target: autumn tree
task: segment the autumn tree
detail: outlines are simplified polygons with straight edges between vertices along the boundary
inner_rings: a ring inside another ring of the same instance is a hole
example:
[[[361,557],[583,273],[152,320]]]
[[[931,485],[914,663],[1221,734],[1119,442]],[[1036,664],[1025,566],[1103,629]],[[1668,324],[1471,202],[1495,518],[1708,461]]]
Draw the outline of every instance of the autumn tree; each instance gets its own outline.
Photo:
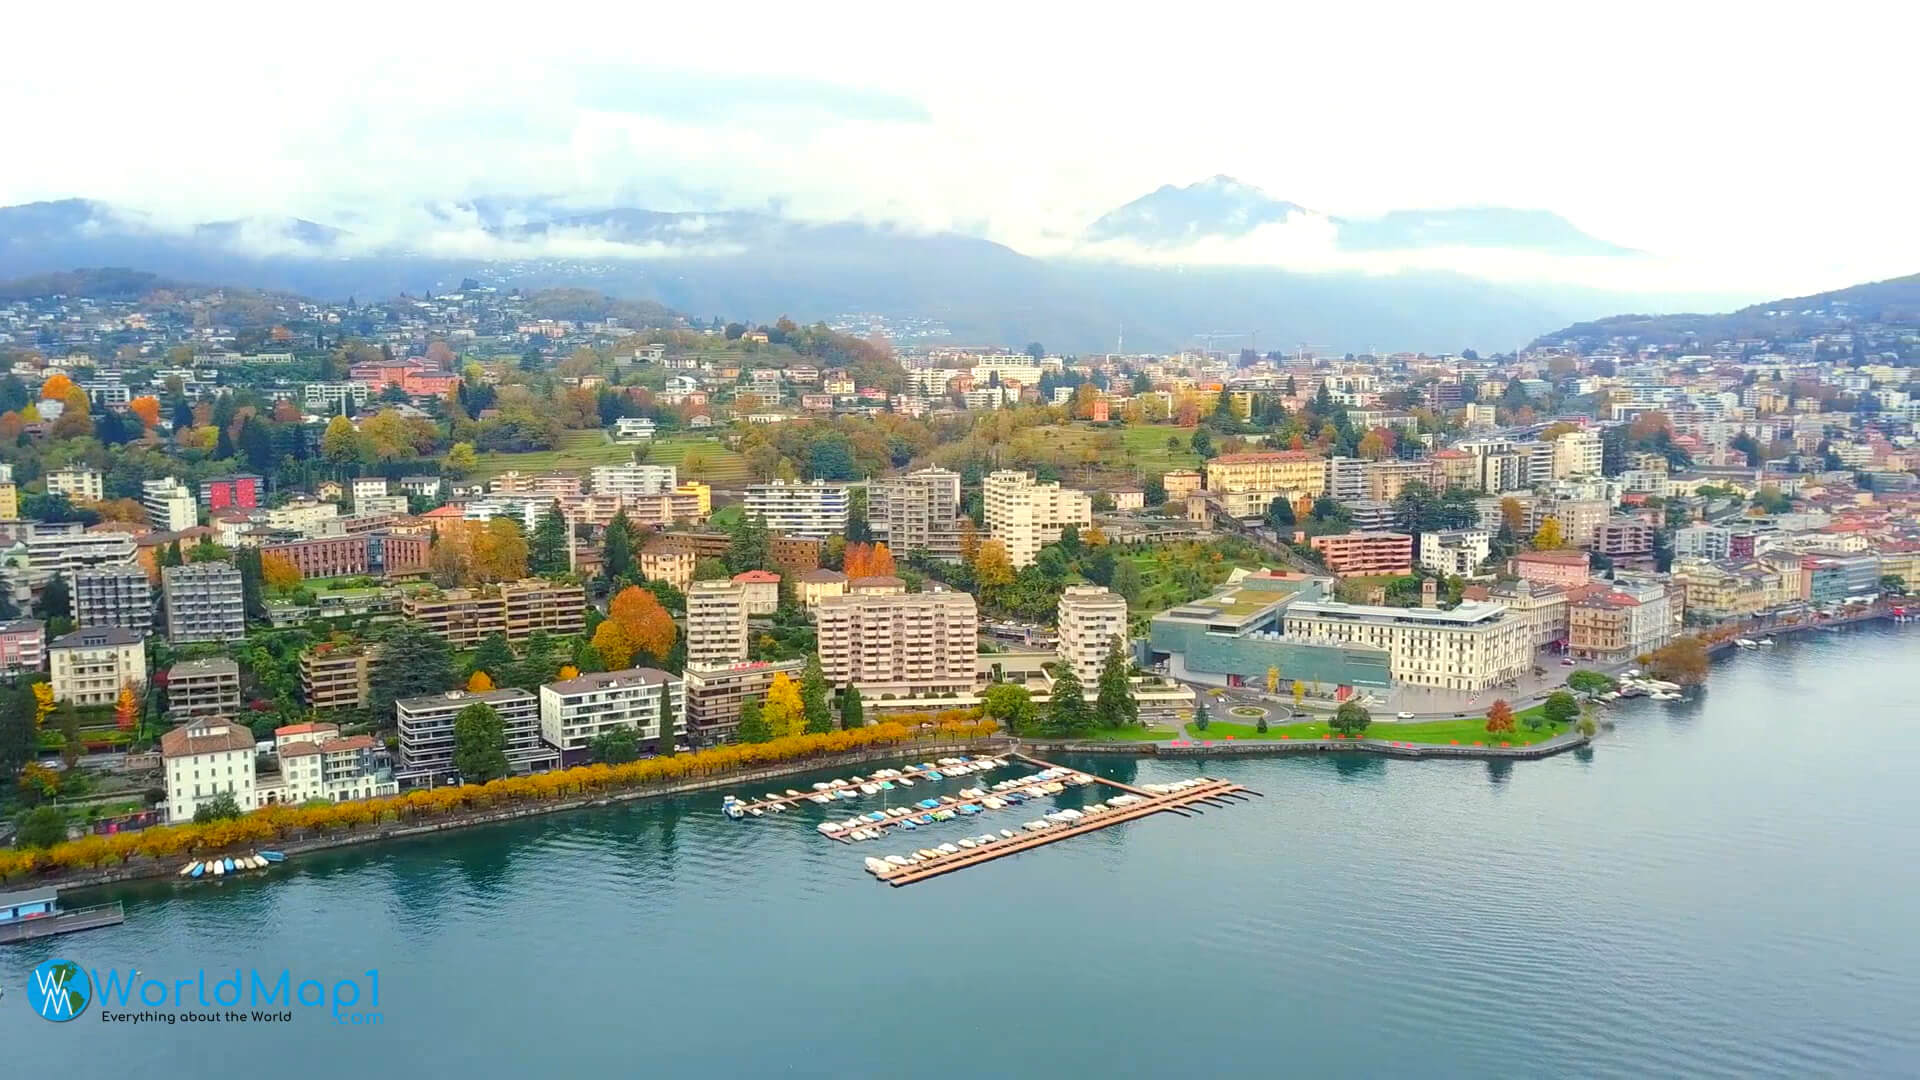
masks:
[[[453,732],[454,742],[452,758],[454,766],[463,780],[469,783],[482,783],[505,776],[509,769],[505,754],[506,742],[503,720],[492,706],[477,702],[462,709],[455,717]]]
[[[485,636],[476,648],[467,668],[469,674],[486,672],[493,684],[498,685],[508,680],[515,664],[514,657],[504,633],[496,631]]]
[[[129,412],[140,420],[144,428],[151,430],[159,425],[160,401],[152,395],[143,395],[130,400],[127,407]]]
[[[494,683],[485,670],[475,670],[468,679],[466,685],[467,691],[477,693],[494,690]]]
[[[117,700],[114,715],[117,730],[124,732],[132,732],[137,724],[139,709],[139,702],[133,686],[130,682],[123,685]]]
[[[1004,544],[1000,540],[990,539],[980,543],[973,566],[976,581],[981,588],[990,588],[1010,585],[1014,579],[1014,573],[1009,556]]]
[[[340,414],[330,420],[322,436],[321,453],[324,460],[336,466],[363,463],[372,459],[371,448],[364,436],[346,416]]]
[[[774,738],[802,734],[806,723],[805,710],[799,688],[784,671],[774,676],[767,692],[763,716]]]
[[[49,400],[64,401],[77,387],[65,373],[57,372],[45,380],[42,384],[39,395],[39,400]]]
[[[1491,734],[1511,734],[1515,729],[1513,711],[1506,699],[1496,699],[1488,709],[1485,730]]]
[[[592,648],[606,671],[622,670],[629,667],[637,646],[621,621],[610,618],[600,623],[592,636]]]
[[[277,591],[285,592],[297,588],[303,579],[303,574],[291,558],[279,552],[267,551],[260,554],[260,564],[262,580],[269,587]]]
[[[634,649],[643,651],[657,664],[665,663],[678,637],[678,627],[652,591],[635,586],[628,586],[617,593],[609,606],[609,620],[619,623]]]
[[[1709,665],[1709,656],[1702,640],[1697,635],[1678,638],[1654,651],[1648,658],[1646,666],[1647,672],[1655,678],[1685,686],[1695,686],[1706,682]]]
[[[1511,495],[1500,499],[1499,508],[1503,524],[1517,536],[1524,531],[1526,510],[1521,501]]]
[[[1560,550],[1564,545],[1564,539],[1557,519],[1550,517],[1543,521],[1533,538],[1533,545],[1536,550],[1545,551]]]

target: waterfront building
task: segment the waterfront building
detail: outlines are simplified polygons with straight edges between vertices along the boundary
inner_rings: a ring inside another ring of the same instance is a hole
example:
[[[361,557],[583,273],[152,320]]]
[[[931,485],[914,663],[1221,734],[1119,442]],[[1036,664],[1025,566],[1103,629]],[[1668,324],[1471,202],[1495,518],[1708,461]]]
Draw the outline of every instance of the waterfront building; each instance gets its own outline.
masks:
[[[734,576],[731,581],[744,589],[746,609],[749,615],[771,615],[778,611],[781,576],[773,572],[755,569],[743,572]]]
[[[118,627],[84,627],[51,641],[47,648],[53,693],[56,701],[83,707],[115,704],[123,687],[130,685],[140,691],[147,679],[144,636]]]
[[[942,559],[957,560],[960,556],[961,534],[961,479],[958,473],[935,467],[913,471],[900,476],[877,477],[869,481],[867,520],[874,539],[887,543],[890,549],[903,555],[922,550]]]
[[[460,690],[399,700],[394,704],[400,744],[396,779],[405,786],[434,785],[458,775],[453,763],[453,730],[456,717],[463,709],[476,704],[487,704],[500,716],[505,730],[507,758],[510,772],[519,774],[550,769],[558,764],[560,753],[542,740],[538,697],[516,687],[477,692]]]
[[[591,487],[596,494],[610,494],[628,497],[658,496],[671,494],[679,483],[676,465],[628,464],[595,466],[591,471]]]
[[[1468,586],[1466,599],[1485,599],[1506,607],[1511,617],[1529,626],[1533,650],[1565,648],[1568,636],[1569,594],[1559,586],[1520,579],[1516,581],[1501,582],[1488,587]]]
[[[1357,691],[1387,692],[1393,684],[1388,650],[1370,645],[1307,640],[1283,632],[1286,607],[1299,600],[1324,598],[1331,583],[1329,579],[1268,572],[1250,574],[1238,573],[1211,596],[1174,607],[1152,618],[1149,648],[1173,679],[1213,686],[1265,686],[1269,675],[1288,687],[1297,680],[1315,696],[1343,699]]]
[[[143,481],[141,502],[148,515],[152,531],[174,532],[192,528],[198,524],[198,505],[193,491],[175,477]]]
[[[1405,608],[1322,601],[1300,601],[1287,606],[1284,624],[1286,633],[1311,640],[1375,646],[1389,652],[1393,679],[1406,684],[1458,691],[1481,691],[1509,682],[1528,671],[1532,658],[1530,626],[1510,615],[1504,606],[1488,602],[1464,601],[1452,610],[1431,606],[1432,581],[1428,581],[1426,607]]]
[[[240,666],[233,660],[221,656],[176,662],[167,672],[165,685],[169,715],[175,719],[217,715],[233,715],[239,712],[241,703]]]
[[[1419,566],[1429,572],[1450,576],[1470,577],[1475,575],[1490,556],[1492,536],[1488,531],[1477,529],[1460,529],[1425,533],[1421,535]]]
[[[379,645],[358,643],[348,644],[320,643],[300,654],[300,670],[302,695],[309,707],[315,710],[365,707],[370,701],[370,679],[379,662]]]
[[[76,625],[93,626],[117,626],[144,636],[151,632],[154,624],[154,590],[147,572],[136,563],[114,566],[98,566],[74,570],[69,574],[71,614]]]
[[[1063,590],[1057,605],[1058,653],[1060,660],[1073,671],[1084,687],[1095,687],[1116,638],[1125,645],[1128,623],[1127,605],[1124,598],[1104,587],[1096,585],[1070,585]]]
[[[1803,598],[1817,606],[1833,606],[1858,598],[1870,598],[1880,594],[1880,557],[1872,551],[1849,553],[1825,550],[1807,552],[1800,562]]]
[[[40,671],[45,661],[46,641],[44,623],[33,619],[16,619],[0,623],[0,675],[9,677],[23,673]]]
[[[74,503],[100,502],[104,497],[103,476],[99,471],[81,466],[69,466],[47,473],[44,478],[46,491],[49,496],[64,496]]]
[[[901,696],[971,691],[974,684],[975,658],[978,653],[978,614],[973,596],[943,589],[937,591],[891,595],[848,595],[823,599],[816,610],[818,649],[823,670],[834,687],[857,686],[863,694]]]
[[[1757,564],[1741,565],[1694,558],[1677,557],[1670,576],[1675,600],[1682,604],[1685,617],[1697,623],[1750,617],[1770,606],[1769,600],[1780,590],[1780,574]]]
[[[168,821],[178,823],[191,821],[197,808],[227,794],[242,813],[258,808],[255,790],[255,739],[249,728],[222,717],[202,717],[168,731],[161,736],[161,751]]]
[[[730,664],[746,660],[748,656],[748,607],[745,587],[727,580],[695,581],[687,591],[687,663]]]
[[[691,548],[670,538],[655,537],[648,540],[638,555],[638,566],[643,576],[648,580],[664,581],[684,593],[692,584],[698,559]]]
[[[849,489],[844,485],[818,480],[805,483],[774,480],[749,486],[745,492],[744,511],[748,517],[760,519],[771,532],[820,539],[845,532],[851,508]]]
[[[1042,547],[1058,541],[1067,526],[1087,529],[1092,523],[1092,499],[1086,492],[1062,487],[1058,482],[1038,484],[1033,474],[1011,470],[1000,470],[989,474],[984,481],[983,499],[985,520],[991,538],[1004,544],[1012,567],[1017,570],[1031,564]]]
[[[563,765],[586,761],[592,740],[619,727],[634,730],[640,743],[662,749],[662,739],[677,738],[685,729],[685,694],[682,679],[658,669],[641,667],[585,674],[572,679],[545,684],[540,687],[540,725],[542,740],[560,751]]]
[[[1254,518],[1263,515],[1276,497],[1292,501],[1319,496],[1325,492],[1328,481],[1328,466],[1319,456],[1305,451],[1274,451],[1223,455],[1212,459],[1205,464],[1206,490],[1220,501],[1228,514],[1237,518]]]
[[[222,562],[199,562],[163,569],[162,587],[168,641],[175,645],[196,642],[236,642],[245,636],[245,604],[241,573],[233,564]]]
[[[276,754],[280,768],[279,776],[259,776],[256,791],[261,806],[277,803],[299,805],[311,799],[327,799],[335,802],[397,795],[400,784],[383,764],[385,755],[372,735],[339,736],[337,727],[330,733],[295,734],[283,741],[280,735],[294,729],[276,728]],[[332,725],[300,725],[318,730]]]
[[[776,675],[783,673],[797,683],[804,673],[806,661],[796,658],[783,661],[743,661],[732,663],[687,663],[684,675],[686,733],[690,742],[708,745],[732,739],[736,733],[743,705],[748,700],[762,700]]]
[[[1320,553],[1328,570],[1340,576],[1407,575],[1413,571],[1413,539],[1410,534],[1387,531],[1367,531],[1313,537],[1309,542],[1313,550]]]
[[[1672,604],[1670,587],[1666,582],[1617,580],[1612,583],[1597,583],[1569,607],[1569,654],[1575,658],[1605,663],[1625,662],[1666,644],[1675,635],[1678,619]]]

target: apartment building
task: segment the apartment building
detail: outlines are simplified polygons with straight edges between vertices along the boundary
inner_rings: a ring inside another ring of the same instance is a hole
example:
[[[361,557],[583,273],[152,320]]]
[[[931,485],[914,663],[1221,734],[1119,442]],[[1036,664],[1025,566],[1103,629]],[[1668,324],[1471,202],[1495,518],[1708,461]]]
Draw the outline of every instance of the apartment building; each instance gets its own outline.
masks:
[[[745,492],[744,511],[748,517],[760,519],[770,532],[820,539],[845,532],[852,504],[847,486],[817,480],[805,483],[775,480],[749,486]]]
[[[961,479],[958,473],[937,467],[918,470],[900,476],[875,478],[868,483],[867,521],[875,540],[888,543],[889,548],[903,555],[915,551],[925,551],[941,559],[958,560],[960,553]]]
[[[370,703],[370,676],[378,666],[380,653],[378,645],[366,644],[341,645],[322,643],[303,652],[300,657],[300,669],[302,696],[310,708],[317,710],[340,708],[361,708]]]
[[[166,675],[166,691],[169,715],[176,719],[220,715],[230,716],[239,712],[241,703],[240,668],[235,661],[220,656],[202,659],[178,662],[168,669]]]
[[[1314,641],[1371,646],[1387,650],[1393,679],[1408,684],[1455,691],[1483,691],[1517,678],[1531,666],[1531,630],[1526,623],[1511,617],[1504,606],[1488,602],[1465,601],[1449,611],[1434,607],[1404,608],[1321,601],[1299,601],[1288,606],[1283,615],[1285,634]]]
[[[1202,474],[1196,470],[1186,469],[1176,469],[1162,474],[1161,479],[1162,486],[1169,501],[1182,501],[1202,489]]]
[[[543,685],[539,691],[541,736],[546,743],[560,751],[563,765],[587,760],[591,740],[619,728],[632,729],[640,742],[661,750],[664,738],[677,738],[685,731],[685,689],[681,678],[654,668],[639,667],[609,672],[598,672]]]
[[[1584,548],[1592,548],[1595,531],[1608,520],[1612,510],[1612,503],[1596,499],[1566,499],[1554,501],[1550,509],[1550,514],[1559,527],[1563,541],[1567,545]]]
[[[167,819],[176,823],[192,821],[196,809],[222,795],[230,795],[240,811],[247,812],[258,807],[255,789],[255,740],[249,728],[221,717],[203,717],[162,734],[161,751],[165,779]]]
[[[1737,566],[1701,559],[1678,558],[1672,568],[1671,582],[1674,599],[1680,602],[1685,616],[1697,622],[1706,622],[1749,617],[1772,605],[1783,590],[1779,573],[1759,565]]]
[[[74,502],[98,502],[104,498],[103,475],[96,470],[78,466],[72,466],[47,473],[44,478],[47,494],[63,496]]]
[[[231,509],[255,509],[265,500],[265,484],[262,477],[252,474],[235,474],[230,476],[211,478],[200,482],[199,489],[200,502],[212,511]]]
[[[1553,440],[1552,474],[1555,479],[1579,476],[1599,476],[1603,473],[1601,440],[1598,431],[1581,430],[1562,433]]]
[[[25,537],[27,577],[38,586],[55,576],[88,567],[129,565],[135,563],[139,547],[135,536],[128,532],[105,529],[90,531],[77,522],[51,523],[34,522]]]
[[[369,546],[365,535],[330,536],[262,546],[262,555],[275,554],[287,559],[300,571],[303,578],[312,578],[363,575],[371,570]]]
[[[1484,597],[1476,595],[1477,590],[1485,587],[1469,586],[1468,599],[1486,599],[1506,607],[1511,617],[1529,626],[1532,647],[1535,651],[1565,646],[1568,634],[1569,596],[1567,590],[1555,585],[1522,580],[1503,582],[1491,586]]]
[[[772,615],[778,610],[781,578],[779,574],[763,570],[749,570],[733,577],[731,581],[745,590],[745,601],[749,615]]]
[[[763,699],[775,676],[783,673],[797,683],[804,673],[806,661],[797,658],[779,662],[751,661],[723,664],[687,664],[684,676],[686,733],[689,744],[709,745],[734,738],[743,706],[746,701]]]
[[[590,472],[592,491],[597,494],[611,494],[626,497],[658,496],[671,494],[679,484],[676,465],[624,464],[596,466]]]
[[[1366,469],[1367,499],[1391,503],[1409,485],[1416,482],[1437,488],[1435,463],[1427,460],[1382,460],[1369,462]]]
[[[687,591],[687,663],[732,664],[748,659],[748,601],[745,587],[729,580],[695,581]]]
[[[1274,499],[1283,497],[1292,501],[1319,496],[1327,491],[1329,467],[1320,457],[1304,450],[1221,455],[1205,464],[1205,488],[1218,499],[1229,515],[1239,518],[1252,518],[1262,516]]]
[[[900,696],[968,691],[973,688],[978,647],[978,616],[974,598],[967,594],[943,590],[899,595],[850,595],[824,599],[816,610],[817,636],[821,664],[828,680],[835,686],[857,686],[863,694]]]
[[[1654,560],[1656,528],[1649,522],[1636,518],[1611,518],[1594,529],[1590,549],[1608,558],[1618,567],[1650,568]]]
[[[195,527],[198,523],[198,505],[193,491],[175,477],[143,481],[141,503],[148,515],[153,531],[176,532]]]
[[[1677,621],[1669,586],[1663,582],[1632,583],[1618,580],[1610,586],[1598,585],[1570,605],[1568,649],[1573,658],[1608,663],[1625,662],[1668,643],[1676,633]]]
[[[637,557],[639,570],[646,579],[664,581],[684,593],[691,585],[698,559],[690,547],[670,539],[655,537],[647,542]]]
[[[1128,623],[1126,599],[1106,588],[1095,585],[1070,585],[1063,590],[1057,606],[1058,652],[1061,662],[1068,666],[1091,695],[1116,640],[1125,645]]]
[[[283,729],[276,729],[276,754],[281,769],[278,778],[258,777],[256,791],[261,806],[279,803],[298,805],[312,799],[327,799],[335,802],[397,795],[399,784],[382,764],[385,755],[372,735],[338,736],[336,727],[332,734],[321,737],[294,737],[283,743],[277,738]],[[328,729],[332,725],[302,725]]]
[[[47,647],[52,689],[56,700],[78,706],[112,705],[116,702],[122,688],[131,684],[137,690],[144,686],[147,676],[144,636],[117,627],[85,627],[53,640]]]
[[[479,692],[459,690],[398,700],[394,705],[399,735],[399,757],[394,776],[404,786],[434,785],[458,775],[453,763],[454,721],[461,711],[477,703],[489,706],[500,716],[505,731],[506,755],[510,772],[519,774],[550,769],[558,764],[559,752],[541,739],[539,699],[534,694],[512,687]]]
[[[1714,525],[1696,525],[1676,530],[1673,537],[1673,553],[1676,558],[1688,558],[1712,561],[1726,560],[1732,556],[1732,530]]]
[[[201,562],[166,568],[161,572],[167,637],[171,644],[237,641],[245,636],[245,604],[241,573],[233,564],[222,562]]]
[[[535,473],[524,473],[517,470],[510,470],[495,477],[489,482],[488,489],[491,493],[540,496],[556,500],[582,495],[586,489],[583,477],[579,473],[554,471]],[[593,489],[597,492],[603,490],[596,485]],[[594,473],[598,474],[601,469],[595,468]],[[613,466],[622,469],[628,466]],[[650,466],[656,470],[661,466]]]
[[[990,537],[1002,543],[1015,570],[1031,564],[1042,547],[1058,541],[1065,527],[1088,528],[1092,523],[1092,497],[1083,491],[1063,487],[1058,483],[1037,484],[1034,474],[1011,470],[1000,470],[989,474],[984,481],[985,519]]]
[[[1413,571],[1413,539],[1410,534],[1388,531],[1364,531],[1335,535],[1315,536],[1310,541],[1311,548],[1320,554],[1328,570],[1339,576],[1408,575]]]
[[[519,642],[538,630],[557,636],[584,632],[586,597],[583,586],[532,579],[516,582],[448,590],[430,590],[405,596],[400,607],[403,618],[416,621],[446,639],[456,650],[474,647],[492,633],[501,633],[510,641]]]
[[[45,623],[31,619],[17,619],[0,623],[0,676],[11,676],[26,672],[38,672],[44,664],[46,648]]]
[[[116,626],[144,636],[152,631],[154,623],[154,591],[148,573],[138,564],[115,566],[99,566],[75,570],[68,575],[71,611],[76,626]]]
[[[798,576],[796,586],[798,603],[810,611],[816,607],[820,601],[828,597],[844,595],[847,590],[848,579],[844,573],[830,569],[818,569]]]
[[[1422,569],[1442,575],[1468,577],[1475,575],[1490,556],[1492,533],[1479,529],[1462,529],[1422,533],[1418,563]]]
[[[768,561],[783,573],[797,576],[819,568],[824,544],[821,539],[780,535],[772,535],[768,541]]]
[[[1521,579],[1540,584],[1572,589],[1585,585],[1590,577],[1590,554],[1580,549],[1559,550],[1520,552],[1514,558],[1513,562],[1516,573]]]
[[[1480,490],[1482,481],[1478,460],[1472,455],[1459,450],[1448,449],[1435,452],[1431,458],[1431,477],[1435,486],[1443,490],[1458,490],[1475,491]]]

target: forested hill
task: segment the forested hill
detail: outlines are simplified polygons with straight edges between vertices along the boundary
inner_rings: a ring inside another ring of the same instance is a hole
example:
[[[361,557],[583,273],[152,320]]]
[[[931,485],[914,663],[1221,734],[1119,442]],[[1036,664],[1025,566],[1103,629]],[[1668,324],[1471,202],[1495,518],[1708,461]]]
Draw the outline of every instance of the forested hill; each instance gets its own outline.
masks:
[[[1633,338],[1642,344],[1674,344],[1694,340],[1703,344],[1734,339],[1800,340],[1817,333],[1868,324],[1920,327],[1920,273],[1802,297],[1773,300],[1722,314],[1627,314],[1576,324],[1536,339],[1535,347],[1571,343],[1587,347],[1599,346],[1615,338]]]

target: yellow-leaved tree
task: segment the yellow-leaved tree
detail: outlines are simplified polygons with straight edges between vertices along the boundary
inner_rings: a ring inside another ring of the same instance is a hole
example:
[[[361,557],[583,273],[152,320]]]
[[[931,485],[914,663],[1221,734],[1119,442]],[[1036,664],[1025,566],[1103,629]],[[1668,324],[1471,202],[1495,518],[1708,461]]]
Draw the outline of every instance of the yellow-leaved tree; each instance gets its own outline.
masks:
[[[656,663],[665,663],[677,637],[678,627],[652,591],[629,585],[616,594],[609,606],[609,621],[618,622],[635,649],[643,651]]]
[[[494,689],[494,684],[488,673],[483,670],[476,670],[471,675],[466,685],[466,689],[470,692],[482,692]]]
[[[768,689],[763,716],[774,738],[803,734],[805,725],[804,707],[798,686],[783,672],[779,672],[774,678]]]
[[[1557,550],[1564,546],[1564,540],[1558,520],[1553,518],[1547,518],[1534,535],[1533,542],[1536,550],[1545,551]]]
[[[287,591],[297,588],[303,579],[302,573],[292,559],[282,553],[269,551],[261,554],[261,574],[263,582],[270,588],[281,591]]]
[[[619,621],[609,618],[601,623],[596,629],[591,644],[606,669],[612,671],[628,668],[636,647],[628,632]]]

